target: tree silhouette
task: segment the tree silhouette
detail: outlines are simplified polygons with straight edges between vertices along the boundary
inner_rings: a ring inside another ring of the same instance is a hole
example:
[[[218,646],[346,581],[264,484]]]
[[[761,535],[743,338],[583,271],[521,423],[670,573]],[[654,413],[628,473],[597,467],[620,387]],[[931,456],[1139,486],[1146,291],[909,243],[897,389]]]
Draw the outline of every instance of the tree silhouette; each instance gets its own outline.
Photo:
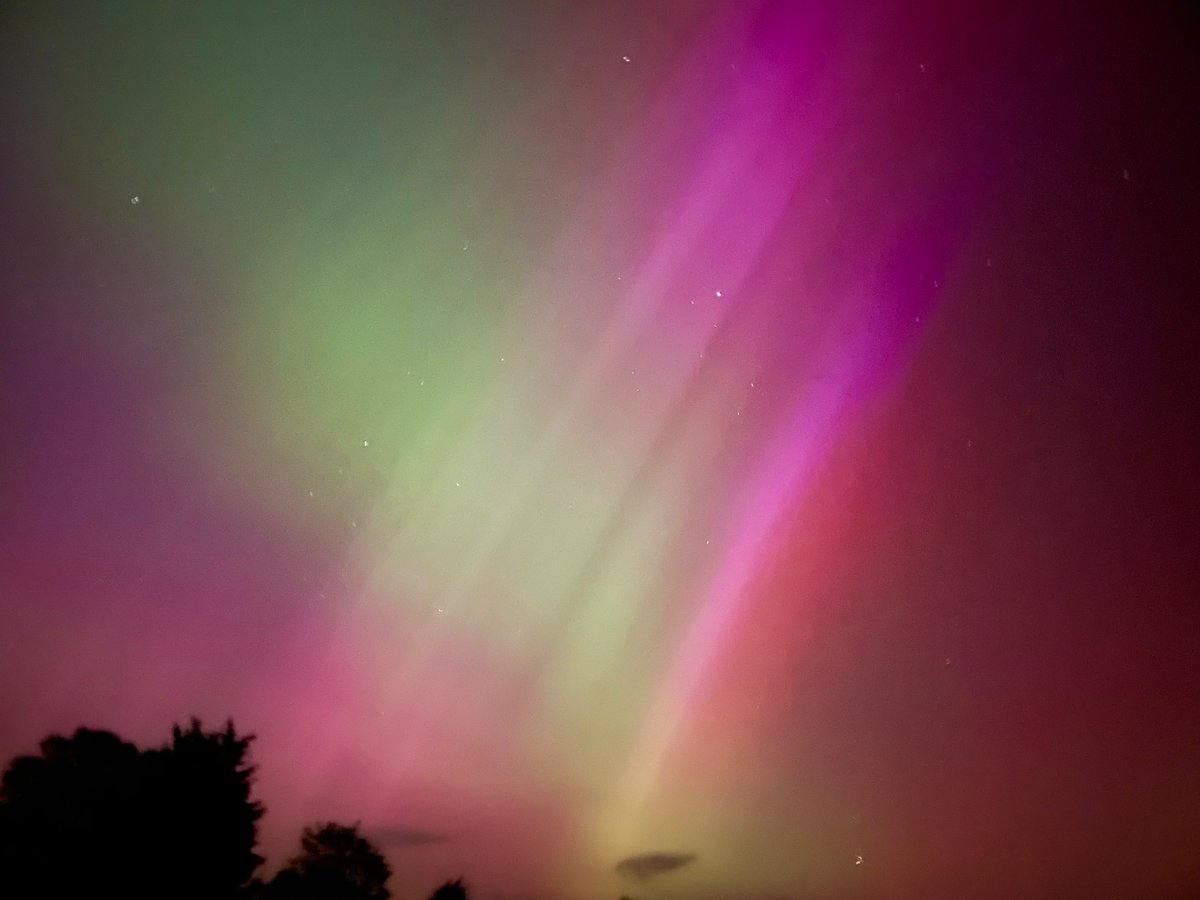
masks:
[[[223,732],[203,732],[199,721],[194,718],[188,731],[174,726],[170,745],[161,749],[148,751],[143,757],[147,784],[151,792],[147,805],[150,818],[159,824],[152,836],[154,869],[159,873],[158,883],[172,883],[177,875],[186,880],[171,890],[175,897],[200,898],[235,897],[263,859],[253,852],[262,805],[250,800],[251,779],[255,770],[246,763],[252,736],[238,737],[230,721]]]
[[[261,806],[249,799],[253,768],[246,763],[251,736],[238,737],[230,721],[223,732],[206,733],[196,719],[187,732],[176,726],[169,745],[143,753],[111,732],[81,728],[71,737],[51,736],[40,743],[40,755],[15,758],[0,780],[0,897],[52,899],[112,894],[133,900],[165,896],[221,900],[238,896],[260,859],[253,851]]]
[[[438,887],[431,896],[429,900],[469,900],[469,896],[467,888],[461,878],[453,881],[449,881]]]
[[[145,829],[135,810],[143,794],[138,749],[110,732],[79,728],[72,737],[51,736],[40,743],[41,755],[15,758],[0,780],[0,895],[11,897],[65,897],[81,893],[91,885],[130,885],[136,892],[135,873],[140,880]]]
[[[371,842],[359,834],[357,826],[345,826],[329,822],[317,827],[306,827],[301,836],[301,853],[292,859],[267,887],[265,894],[269,900],[388,900],[390,893],[385,885],[392,872],[383,856]]]

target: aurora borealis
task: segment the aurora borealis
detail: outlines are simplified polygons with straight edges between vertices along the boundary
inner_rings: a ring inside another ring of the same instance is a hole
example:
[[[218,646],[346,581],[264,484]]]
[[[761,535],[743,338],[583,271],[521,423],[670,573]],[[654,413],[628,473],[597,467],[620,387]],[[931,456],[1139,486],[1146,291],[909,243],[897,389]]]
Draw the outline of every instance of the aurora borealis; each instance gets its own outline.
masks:
[[[1197,897],[1200,890],[1200,714],[1197,429],[1197,17],[1184,3],[1117,12],[1026,4],[725,2],[8,3],[0,21],[0,756],[28,752],[43,735],[88,724],[149,744],[192,715],[254,731],[264,854],[277,866],[309,821],[360,821],[393,864],[393,897],[418,900],[442,879],[465,876],[478,899]],[[643,853],[695,859],[639,883],[617,866]]]

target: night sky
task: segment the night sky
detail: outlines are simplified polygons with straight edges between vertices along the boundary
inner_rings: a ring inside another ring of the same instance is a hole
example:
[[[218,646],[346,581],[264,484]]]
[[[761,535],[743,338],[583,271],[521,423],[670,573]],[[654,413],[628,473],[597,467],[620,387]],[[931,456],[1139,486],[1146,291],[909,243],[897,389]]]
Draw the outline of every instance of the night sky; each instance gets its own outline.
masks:
[[[1200,898],[1200,18],[1193,4],[670,2],[15,2],[0,10],[0,762],[85,723],[151,745],[191,716],[253,732],[268,872],[294,852],[301,826],[324,818],[356,823],[387,852],[398,900],[421,900],[443,879],[465,876],[477,900],[868,900]]]

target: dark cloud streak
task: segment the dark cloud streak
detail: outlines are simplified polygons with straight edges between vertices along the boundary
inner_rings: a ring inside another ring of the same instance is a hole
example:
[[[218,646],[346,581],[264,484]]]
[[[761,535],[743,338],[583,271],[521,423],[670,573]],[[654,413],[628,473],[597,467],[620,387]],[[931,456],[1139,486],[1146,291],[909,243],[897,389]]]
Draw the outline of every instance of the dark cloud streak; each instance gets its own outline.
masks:
[[[418,829],[400,826],[387,826],[377,829],[370,830],[370,837],[378,844],[385,847],[412,846],[420,846],[446,842],[450,840],[450,836]]]
[[[654,877],[680,868],[693,862],[696,858],[695,854],[655,852],[633,856],[622,860],[616,866],[614,870],[623,876],[642,881],[648,880]]]

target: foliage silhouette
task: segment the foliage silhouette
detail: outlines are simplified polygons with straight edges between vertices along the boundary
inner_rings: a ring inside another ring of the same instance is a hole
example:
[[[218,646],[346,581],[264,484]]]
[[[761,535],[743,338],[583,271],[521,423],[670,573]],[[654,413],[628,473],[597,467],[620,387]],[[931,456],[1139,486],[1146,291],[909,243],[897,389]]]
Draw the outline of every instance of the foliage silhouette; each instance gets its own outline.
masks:
[[[387,900],[390,896],[386,883],[391,873],[390,867],[378,849],[368,840],[359,834],[357,826],[344,826],[328,821],[320,827],[306,827],[301,836],[301,852],[268,884],[264,893],[268,900]]]
[[[249,798],[254,768],[247,763],[252,736],[238,737],[231,721],[221,732],[205,732],[195,718],[187,731],[175,726],[170,744],[144,752],[109,731],[79,728],[72,737],[52,736],[40,742],[41,755],[16,757],[0,779],[0,897],[52,900],[114,894],[130,900],[167,896],[189,900],[222,900],[239,896],[261,858],[253,852],[262,806]]]
[[[176,896],[213,898],[235,896],[263,859],[252,851],[257,839],[257,822],[264,812],[261,805],[249,799],[254,768],[246,764],[251,736],[238,738],[230,721],[223,732],[204,733],[198,720],[193,719],[189,730],[174,727],[170,746],[144,754],[150,786],[154,792],[152,809],[164,829],[154,846],[155,858],[163,868],[164,877],[176,872],[186,876],[187,884],[173,890]]]
[[[461,878],[453,881],[449,881],[438,887],[431,896],[429,900],[469,900],[469,894],[466,886]]]

